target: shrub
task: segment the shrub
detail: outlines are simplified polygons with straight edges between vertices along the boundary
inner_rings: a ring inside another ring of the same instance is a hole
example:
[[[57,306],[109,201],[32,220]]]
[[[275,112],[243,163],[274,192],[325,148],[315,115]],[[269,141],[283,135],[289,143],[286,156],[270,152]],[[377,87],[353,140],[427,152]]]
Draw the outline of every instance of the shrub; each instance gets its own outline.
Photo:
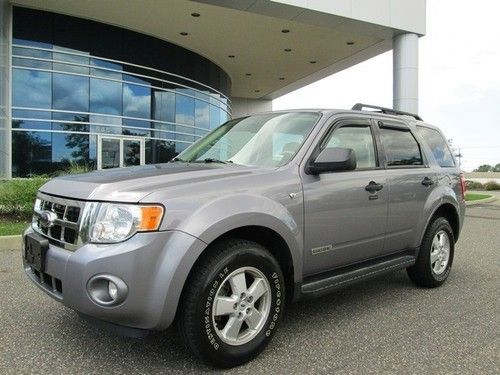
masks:
[[[27,220],[31,217],[35,198],[38,190],[48,179],[45,177],[34,177],[36,178],[22,179],[16,179],[4,181],[0,181],[0,216],[8,216],[12,218],[23,220]]]
[[[489,191],[494,190],[500,190],[500,184],[494,181],[489,181],[484,184],[484,189]]]
[[[466,180],[466,183],[467,189],[474,190],[482,190],[484,187],[482,183],[474,181],[470,180]]]
[[[51,176],[55,177],[59,176],[77,174],[86,173],[92,171],[93,169],[90,165],[71,162],[66,169],[61,170],[54,173]]]

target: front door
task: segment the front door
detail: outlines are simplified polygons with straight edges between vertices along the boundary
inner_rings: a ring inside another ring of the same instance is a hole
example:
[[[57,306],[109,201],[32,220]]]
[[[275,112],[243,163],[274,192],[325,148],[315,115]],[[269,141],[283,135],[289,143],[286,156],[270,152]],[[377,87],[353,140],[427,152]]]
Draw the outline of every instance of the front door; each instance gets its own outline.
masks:
[[[388,200],[388,192],[386,172],[379,161],[372,123],[369,119],[343,120],[335,124],[318,147],[320,150],[331,147],[353,148],[357,161],[357,170],[343,172],[323,173],[319,175],[302,175],[303,182],[305,217],[305,240],[304,269],[307,276],[377,256],[383,249],[387,218]]]
[[[106,169],[139,165],[143,165],[145,162],[145,154],[144,139],[124,137],[106,136],[98,136],[98,169]]]

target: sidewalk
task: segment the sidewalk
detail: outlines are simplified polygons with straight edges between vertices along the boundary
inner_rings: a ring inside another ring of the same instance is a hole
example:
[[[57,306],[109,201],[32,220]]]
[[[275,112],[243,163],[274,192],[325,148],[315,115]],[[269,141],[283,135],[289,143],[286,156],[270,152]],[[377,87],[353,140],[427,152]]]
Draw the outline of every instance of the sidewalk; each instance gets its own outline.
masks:
[[[7,250],[16,250],[16,249],[20,250],[22,246],[22,236],[20,235],[12,235],[8,236],[0,236],[0,251]]]

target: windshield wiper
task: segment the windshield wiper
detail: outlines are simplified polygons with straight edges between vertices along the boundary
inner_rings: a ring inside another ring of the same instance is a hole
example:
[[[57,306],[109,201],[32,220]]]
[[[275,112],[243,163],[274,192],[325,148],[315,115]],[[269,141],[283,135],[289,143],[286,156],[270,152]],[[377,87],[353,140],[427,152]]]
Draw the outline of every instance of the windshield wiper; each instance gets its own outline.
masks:
[[[175,157],[168,162],[186,162],[186,161],[177,157]]]
[[[205,158],[203,161],[203,162],[208,163],[218,163],[227,164],[228,162],[233,163],[230,161],[224,161],[212,158]]]

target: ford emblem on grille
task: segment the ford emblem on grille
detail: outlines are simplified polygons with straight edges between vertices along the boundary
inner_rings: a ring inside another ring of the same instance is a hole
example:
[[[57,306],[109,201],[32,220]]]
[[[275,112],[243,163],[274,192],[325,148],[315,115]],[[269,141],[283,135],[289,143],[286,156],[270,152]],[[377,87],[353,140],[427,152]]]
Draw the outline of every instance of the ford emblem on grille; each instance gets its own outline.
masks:
[[[40,225],[45,228],[49,228],[53,226],[55,221],[57,218],[57,214],[53,212],[49,211],[42,211],[40,215]]]

